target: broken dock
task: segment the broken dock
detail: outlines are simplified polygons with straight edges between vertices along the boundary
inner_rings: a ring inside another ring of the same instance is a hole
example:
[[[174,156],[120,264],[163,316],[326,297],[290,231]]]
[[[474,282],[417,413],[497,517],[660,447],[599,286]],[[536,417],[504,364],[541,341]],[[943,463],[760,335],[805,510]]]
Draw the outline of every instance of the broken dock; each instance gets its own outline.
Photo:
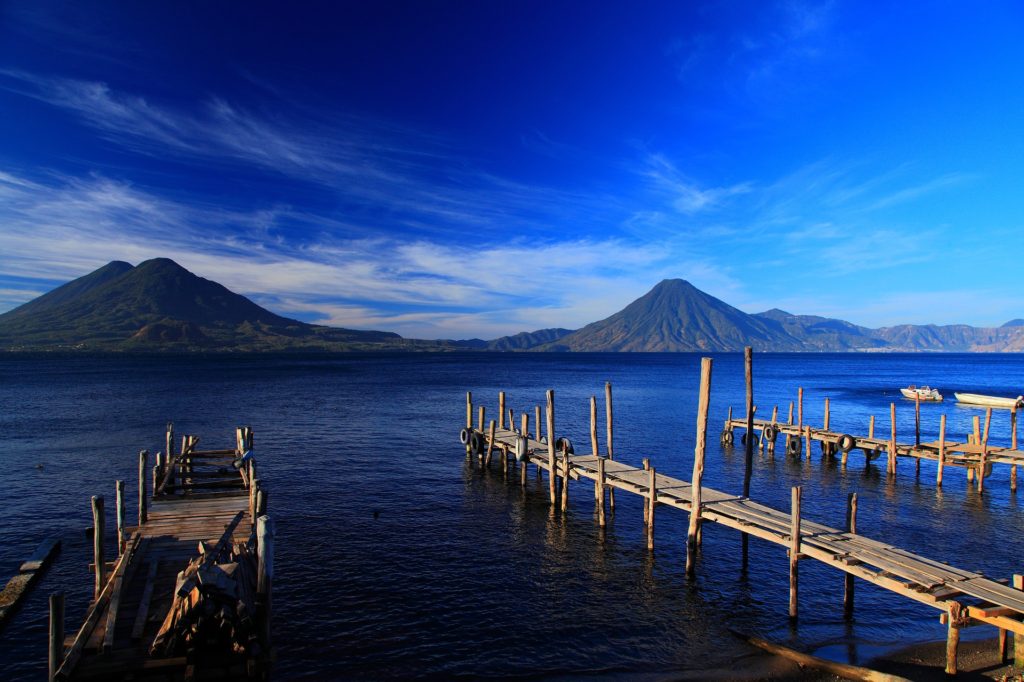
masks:
[[[133,679],[185,680],[196,679],[266,679],[273,654],[270,641],[271,587],[273,576],[273,524],[266,512],[268,495],[258,476],[251,427],[237,428],[233,448],[200,450],[197,436],[185,435],[176,451],[173,424],[168,424],[163,452],[157,452],[151,473],[146,449],[138,454],[137,525],[126,525],[125,481],[116,481],[115,533],[107,537],[104,497],[93,496],[93,599],[78,631],[65,641],[63,594],[50,595],[50,680]],[[108,560],[107,549],[115,547]]]
[[[519,467],[519,485],[527,485],[527,467],[532,464],[540,477],[546,471],[552,513],[567,511],[570,481],[592,480],[598,526],[605,527],[608,509],[614,510],[614,494],[616,490],[642,497],[647,548],[653,551],[656,511],[662,507],[685,511],[689,516],[686,549],[686,575],[693,579],[702,536],[701,525],[711,521],[787,549],[789,568],[789,618],[796,621],[799,610],[799,562],[812,559],[844,573],[842,600],[847,619],[853,614],[856,578],[867,581],[893,594],[937,609],[947,628],[947,673],[956,673],[960,629],[969,625],[990,625],[998,629],[1001,656],[1008,656],[1008,634],[1014,636],[1016,664],[1024,667],[1024,578],[1014,575],[1012,585],[917,554],[857,533],[857,498],[855,492],[848,497],[846,528],[835,528],[807,519],[801,511],[801,487],[792,487],[790,510],[774,509],[744,496],[714,490],[702,485],[707,437],[708,404],[710,397],[712,360],[704,357],[702,364],[693,473],[690,481],[659,473],[647,458],[640,467],[625,462],[613,443],[612,389],[610,383],[605,385],[606,449],[602,454],[598,444],[597,397],[590,398],[590,453],[577,454],[568,439],[556,436],[554,390],[546,393],[546,409],[534,406],[532,430],[529,410],[516,413],[506,408],[504,392],[499,393],[497,419],[485,423],[486,407],[474,404],[471,392],[466,395],[466,423],[460,434],[468,458],[476,458],[487,468],[496,454],[509,481],[509,468]],[[748,353],[748,401],[752,401]]]

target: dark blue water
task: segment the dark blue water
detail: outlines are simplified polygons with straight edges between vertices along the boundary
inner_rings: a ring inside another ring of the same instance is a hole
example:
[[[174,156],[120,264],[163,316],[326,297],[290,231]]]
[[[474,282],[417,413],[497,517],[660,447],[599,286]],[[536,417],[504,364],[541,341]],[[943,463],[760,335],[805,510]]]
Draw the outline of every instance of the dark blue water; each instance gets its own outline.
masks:
[[[794,630],[787,624],[787,559],[780,548],[752,539],[749,572],[741,575],[739,534],[708,524],[695,585],[683,578],[686,514],[660,510],[654,555],[646,553],[639,499],[623,493],[603,539],[594,523],[592,484],[573,484],[568,517],[550,517],[546,486],[530,472],[528,488],[467,462],[456,436],[465,416],[465,390],[494,417],[500,389],[517,412],[542,403],[545,389],[555,388],[557,431],[588,444],[589,395],[601,396],[606,379],[614,384],[617,459],[636,463],[648,456],[662,473],[691,478],[700,358],[689,354],[545,355],[531,354],[405,355],[310,357],[153,358],[11,357],[0,358],[0,469],[4,506],[0,519],[0,578],[5,581],[44,536],[62,537],[64,551],[13,621],[0,634],[0,679],[40,679],[45,673],[48,592],[66,590],[69,632],[77,628],[90,596],[89,495],[113,495],[115,478],[125,478],[132,500],[139,449],[161,450],[164,423],[174,419],[177,432],[199,434],[205,447],[231,447],[235,425],[253,425],[262,475],[271,485],[270,508],[278,527],[274,631],[280,679],[508,677],[679,675],[726,666],[749,653],[726,632],[732,627],[829,655],[862,661],[882,648],[945,636],[936,611],[859,583],[855,623],[843,622],[840,574],[808,561],[801,566],[801,620]],[[855,450],[845,471],[815,452],[813,461],[757,458],[752,487],[754,498],[787,510],[791,485],[802,484],[804,517],[840,526],[848,491],[859,492],[859,531],[997,578],[1019,571],[1021,510],[1002,466],[987,481],[984,499],[967,486],[963,469],[946,469],[944,489],[936,491],[934,465],[902,461],[895,483],[884,475],[884,457],[868,466]],[[755,395],[762,416],[778,403],[783,420],[799,385],[805,388],[805,423],[821,424],[824,397],[832,398],[832,429],[865,434],[869,415],[876,415],[878,433],[887,433],[889,403],[897,400],[900,440],[913,438],[913,407],[897,391],[909,383],[937,385],[952,401],[952,390],[1015,396],[1024,384],[1024,357],[1015,355],[777,355],[755,356]],[[729,404],[740,414],[744,391],[742,355],[715,355],[706,485],[732,493],[741,490],[743,451],[720,449],[717,436]],[[965,435],[976,412],[950,403],[922,406],[924,438],[935,438],[940,413],[948,414],[950,434]],[[992,442],[1008,442],[1008,414],[995,413]]]

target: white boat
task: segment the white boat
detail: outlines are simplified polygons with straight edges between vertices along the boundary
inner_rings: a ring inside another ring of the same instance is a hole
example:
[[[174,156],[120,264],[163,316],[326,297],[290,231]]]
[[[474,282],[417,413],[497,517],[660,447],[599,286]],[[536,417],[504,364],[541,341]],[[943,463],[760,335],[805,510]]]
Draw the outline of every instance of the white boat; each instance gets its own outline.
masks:
[[[1024,407],[1024,396],[1019,396],[1015,398],[1008,398],[966,393],[953,393],[958,402],[970,405],[975,405],[1010,409]]]
[[[907,388],[901,388],[900,390],[903,396],[909,399],[914,400],[919,399],[923,402],[929,401],[934,402],[941,402],[944,398],[938,390],[927,386],[917,387],[912,385]]]

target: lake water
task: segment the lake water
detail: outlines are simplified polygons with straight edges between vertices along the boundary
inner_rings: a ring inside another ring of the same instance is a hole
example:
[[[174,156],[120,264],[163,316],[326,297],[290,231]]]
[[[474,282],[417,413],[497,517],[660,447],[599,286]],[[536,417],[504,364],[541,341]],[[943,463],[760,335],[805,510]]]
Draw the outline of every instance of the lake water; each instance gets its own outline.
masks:
[[[67,592],[67,631],[75,631],[91,597],[90,554],[84,528],[91,524],[89,495],[113,496],[115,478],[126,479],[133,500],[139,449],[161,450],[165,422],[173,419],[177,432],[199,434],[205,447],[232,447],[235,425],[251,424],[278,531],[274,631],[278,679],[679,676],[723,666],[750,653],[727,633],[731,627],[840,659],[864,660],[887,647],[945,637],[937,612],[859,582],[854,624],[843,620],[840,574],[810,561],[801,564],[800,623],[792,629],[787,621],[788,563],[783,549],[752,539],[748,573],[741,572],[739,534],[708,523],[694,585],[684,579],[686,513],[660,509],[653,555],[646,551],[639,497],[620,493],[603,541],[594,522],[592,484],[572,484],[569,516],[550,517],[546,484],[530,473],[528,488],[468,462],[456,436],[464,421],[466,390],[495,417],[499,389],[518,413],[544,401],[544,389],[556,389],[556,430],[588,450],[589,395],[599,395],[601,444],[604,448],[603,385],[614,383],[616,458],[636,464],[647,455],[661,472],[690,480],[693,460],[700,356],[696,354],[391,354],[318,357],[238,357],[194,358],[14,356],[0,357],[0,472],[5,502],[0,521],[0,580],[6,580],[44,537],[62,537],[64,550],[15,617],[0,634],[0,680],[40,680],[46,668],[47,593]],[[803,516],[841,527],[848,492],[858,491],[860,532],[996,578],[1020,571],[1021,495],[1009,493],[1007,468],[997,466],[983,497],[967,485],[964,469],[946,469],[944,489],[936,490],[934,464],[901,461],[895,483],[886,479],[884,456],[869,466],[855,450],[845,471],[832,461],[774,458],[756,457],[751,496],[776,508],[788,509],[791,485],[803,485]],[[897,388],[911,383],[937,385],[951,402],[922,405],[923,438],[935,438],[940,414],[948,414],[950,434],[962,439],[978,411],[955,406],[952,390],[1015,396],[1024,388],[1024,355],[765,354],[755,356],[755,399],[763,416],[777,403],[783,420],[799,386],[805,387],[805,423],[821,425],[824,397],[832,398],[832,429],[865,434],[870,414],[876,415],[878,433],[888,433],[890,401],[897,401],[900,440],[913,438],[913,404],[900,398]],[[741,415],[744,396],[742,354],[715,354],[705,485],[726,492],[742,490],[743,448],[722,449],[717,439],[729,405]],[[991,441],[1008,444],[1009,414],[996,411]]]

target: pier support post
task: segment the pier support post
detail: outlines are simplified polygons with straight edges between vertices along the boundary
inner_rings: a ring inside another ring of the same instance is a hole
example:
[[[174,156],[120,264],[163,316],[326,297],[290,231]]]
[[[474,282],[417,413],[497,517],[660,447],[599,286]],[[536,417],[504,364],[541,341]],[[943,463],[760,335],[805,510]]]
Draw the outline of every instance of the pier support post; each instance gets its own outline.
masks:
[[[754,406],[753,387],[752,347],[748,346],[744,349],[746,392],[746,428],[743,490],[742,497],[750,498],[750,486],[752,471]],[[744,541],[748,537],[744,534]]]
[[[48,658],[48,681],[53,682],[64,658],[64,646],[65,596],[63,592],[58,592],[49,595],[49,635]]]
[[[106,581],[106,569],[104,551],[105,517],[103,496],[92,496],[93,532],[94,566],[94,600],[99,598]]]
[[[946,421],[946,414],[940,415],[940,428],[937,473],[936,476],[936,486],[941,489],[943,476],[943,471],[945,463],[945,443]]]
[[[811,458],[812,430],[809,424],[805,429],[806,451],[806,456],[809,461]]]
[[[142,450],[139,454],[138,477],[138,525],[141,526],[147,522],[148,518],[147,506],[146,485],[148,450]]]
[[[614,460],[613,439],[613,413],[612,390],[612,384],[606,381],[605,388],[606,412],[606,452],[608,460]],[[609,488],[608,493],[608,509],[614,513],[615,505],[615,492],[614,488]]]
[[[1018,447],[1017,438],[1017,408],[1015,405],[1011,410],[1010,418],[1011,422],[1011,449],[1016,451]],[[1010,471],[1010,490],[1014,493],[1017,489],[1017,465],[1012,465]]]
[[[1024,669],[1024,635],[1014,634],[1013,638],[1014,644],[1014,665],[1019,669]],[[1020,590],[1024,590],[1024,575],[1014,574],[1012,577],[1012,585],[1014,589]]]
[[[538,404],[535,407],[535,440],[540,441],[542,437],[543,424],[541,417],[541,408]]]
[[[687,538],[686,576],[691,579],[695,577],[695,564],[701,520],[702,504],[702,481],[706,448],[707,421],[712,371],[712,358],[704,357],[701,362],[701,379],[699,395],[694,465],[691,483],[691,505]]]
[[[891,403],[890,407],[891,427],[891,436],[888,451],[888,459],[887,474],[895,477],[897,464],[896,441],[896,410],[895,403]]]
[[[875,434],[875,416],[871,414],[869,421],[869,428],[868,437],[873,439]]]
[[[272,586],[274,570],[274,525],[270,516],[264,515],[257,519],[256,527],[258,567],[257,580],[257,593],[259,601],[264,638],[265,643],[270,641],[270,627],[272,608]]]
[[[921,424],[920,411],[921,402],[919,393],[915,393],[915,447],[920,447],[920,428]]]
[[[570,456],[567,450],[563,450],[563,457],[562,485],[561,494],[561,508],[563,515],[568,513],[568,498],[570,474]]]
[[[990,429],[992,412],[992,408],[986,408],[985,425],[982,440],[982,450],[980,458],[980,464],[978,472],[978,487],[979,495],[984,494],[984,485],[986,474],[986,469],[988,450],[988,441]]]
[[[950,602],[949,610],[947,614],[947,633],[946,662],[945,671],[947,675],[956,675],[958,671],[957,658],[958,647],[960,638],[960,630],[966,623],[966,608],[956,601]]]
[[[504,428],[505,402],[505,392],[500,390],[499,395],[498,418],[498,422],[497,426],[500,430]],[[513,425],[510,425],[510,429]]]
[[[169,462],[173,461],[175,445],[174,444],[175,435],[173,422],[168,421],[166,427],[166,438],[163,462],[160,462],[161,466],[161,476],[166,475],[166,473],[163,469]]]
[[[554,391],[550,389],[546,391],[547,410],[546,414],[547,418],[547,438],[549,473],[549,488],[550,504],[554,507],[557,503],[557,472],[555,458],[554,417]]]
[[[789,558],[790,562],[790,574],[789,617],[793,622],[798,618],[798,563],[800,551],[801,497],[801,486],[793,486],[791,494],[791,525]]]
[[[478,430],[483,434],[485,427],[485,406],[481,404],[478,408]],[[510,424],[510,428],[514,427]]]
[[[605,458],[598,456],[597,463],[597,478],[595,482],[595,492],[599,526],[603,529],[606,525],[604,497],[605,477]]]
[[[465,427],[471,431],[473,427],[473,413],[472,396],[471,392],[467,391],[466,396],[466,420]],[[467,458],[471,456],[471,447],[468,442],[466,445],[466,454]]]
[[[491,420],[489,426],[487,448],[484,462],[485,466],[489,466],[495,441],[495,434],[496,424],[494,420]],[[503,465],[505,460],[504,450],[502,452]],[[481,417],[483,417],[483,408],[481,408]],[[483,431],[483,425],[481,422],[481,431]]]
[[[648,485],[649,489],[647,503],[648,510],[647,539],[647,550],[654,550],[655,508],[657,504],[656,469],[652,466],[648,470],[649,476]]]
[[[152,471],[153,487],[152,485],[153,493],[153,498],[156,498],[159,487],[159,481],[161,468],[161,464],[155,464]],[[160,453],[157,453],[157,459],[160,460]]]
[[[855,580],[853,575],[846,573],[844,575],[844,615],[847,620],[851,620],[853,615],[854,605],[854,587]],[[851,534],[856,534],[857,500],[857,492],[851,492],[848,496],[846,527],[847,532]]]
[[[794,402],[790,400],[789,407],[787,423],[789,425],[793,425]]]
[[[589,405],[590,407],[590,435],[592,451],[592,455],[595,457],[600,457],[597,432],[597,403],[596,396],[591,396]]]
[[[119,557],[123,551],[126,543],[125,524],[125,519],[126,515],[124,498],[125,484],[124,480],[115,480],[116,517],[117,543],[117,552]]]
[[[645,499],[643,507],[643,522],[645,527],[649,524],[649,508]],[[645,471],[649,471],[650,467],[650,462],[649,458],[642,458],[642,469]]]
[[[798,389],[798,398],[797,415],[798,431],[802,433],[803,431],[803,396],[804,390],[801,386]]]

